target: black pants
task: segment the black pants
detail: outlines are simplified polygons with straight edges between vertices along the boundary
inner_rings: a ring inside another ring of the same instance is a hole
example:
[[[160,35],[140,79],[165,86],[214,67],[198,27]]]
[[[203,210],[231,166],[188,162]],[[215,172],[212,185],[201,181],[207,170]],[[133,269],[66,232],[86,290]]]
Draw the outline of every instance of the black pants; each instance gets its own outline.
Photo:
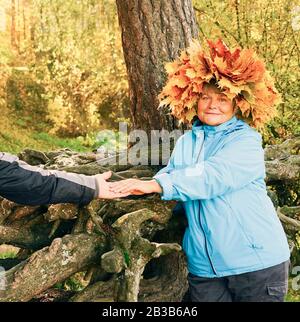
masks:
[[[189,289],[187,293],[184,297],[183,301],[200,302],[283,302],[288,288],[288,283],[289,261],[268,268],[252,272],[218,278],[205,278],[196,276],[190,273],[188,275]]]

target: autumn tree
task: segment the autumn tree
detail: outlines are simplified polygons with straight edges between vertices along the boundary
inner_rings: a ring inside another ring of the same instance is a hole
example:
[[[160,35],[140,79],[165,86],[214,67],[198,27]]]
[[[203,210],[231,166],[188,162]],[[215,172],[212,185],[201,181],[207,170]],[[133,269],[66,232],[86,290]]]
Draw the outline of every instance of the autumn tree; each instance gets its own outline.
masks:
[[[131,115],[134,128],[145,130],[148,134],[151,130],[160,129],[165,129],[170,130],[174,129],[175,124],[173,118],[167,115],[165,110],[158,111],[158,101],[157,96],[161,89],[165,79],[164,62],[175,59],[178,55],[181,49],[186,48],[190,43],[192,39],[198,37],[198,29],[191,0],[173,0],[169,1],[165,0],[152,1],[148,0],[129,0],[127,1],[117,0],[118,15],[122,33],[122,40],[124,56],[127,68],[128,77]]]

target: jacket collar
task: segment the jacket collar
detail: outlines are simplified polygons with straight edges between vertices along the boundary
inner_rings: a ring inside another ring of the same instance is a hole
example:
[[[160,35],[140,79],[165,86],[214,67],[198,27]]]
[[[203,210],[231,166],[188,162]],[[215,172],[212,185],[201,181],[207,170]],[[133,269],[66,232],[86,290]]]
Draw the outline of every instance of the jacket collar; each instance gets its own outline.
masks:
[[[215,126],[207,125],[202,123],[198,117],[195,122],[193,124],[192,129],[193,133],[195,133],[199,131],[203,131],[206,133],[215,133],[220,132],[226,130],[232,126],[237,122],[237,120],[236,116],[233,116],[231,119],[219,125]]]

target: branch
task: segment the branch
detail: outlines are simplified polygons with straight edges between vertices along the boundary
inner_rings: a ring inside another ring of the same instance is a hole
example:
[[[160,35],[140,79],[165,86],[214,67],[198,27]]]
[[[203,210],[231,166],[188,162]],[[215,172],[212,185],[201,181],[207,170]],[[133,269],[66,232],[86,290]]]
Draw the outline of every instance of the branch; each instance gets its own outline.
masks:
[[[240,43],[239,39],[230,31],[227,28],[214,18],[212,17],[206,12],[205,11],[195,7],[194,5],[193,9],[197,12],[204,14],[210,19],[211,19],[216,26],[222,30],[226,31],[231,37],[233,37],[238,44]]]
[[[148,279],[141,276],[138,298],[138,302],[168,302],[172,301],[179,302],[181,301],[188,287],[187,282],[187,272],[185,258],[184,254],[181,252],[175,252],[161,258],[159,262],[159,275]],[[115,285],[117,282],[116,276],[107,281],[100,281],[88,286],[82,291],[73,296],[70,301],[73,302],[89,302],[93,301],[100,302],[113,302],[115,299]]]
[[[266,179],[267,183],[273,182],[276,181],[295,181],[299,180],[300,176],[300,156],[296,155],[293,155],[289,157],[284,161],[275,160],[273,161],[265,161],[266,171]]]
[[[112,251],[109,252],[102,255],[101,260],[102,260],[101,265],[106,272],[117,273],[123,272],[117,278],[115,287],[116,289],[116,300],[121,301],[136,302],[138,298],[140,280],[146,264],[153,258],[157,258],[175,251],[180,251],[181,249],[180,245],[173,243],[169,243],[161,244],[150,241],[140,236],[140,227],[143,222],[150,219],[154,219],[158,216],[154,211],[147,209],[140,209],[140,210],[124,215],[118,219],[112,226],[116,233],[115,238],[116,243]]]
[[[67,235],[62,238],[55,239],[50,246],[37,251],[26,260],[8,271],[3,276],[6,286],[6,290],[0,290],[0,302],[15,301],[27,301],[51,287],[55,284],[63,281],[75,273],[82,270],[89,265],[93,263],[97,260],[107,247],[105,238],[94,234],[90,235],[86,234],[79,234],[75,235]]]
[[[284,143],[273,145],[267,145],[264,149],[265,159],[266,161],[278,159],[279,160],[283,160],[288,158],[291,154],[295,155],[299,153],[300,147],[300,140],[299,136],[294,138],[288,139],[283,142]]]
[[[47,234],[38,234],[34,233],[30,230],[25,228],[20,228],[18,229],[10,227],[4,226],[0,226],[0,244],[4,244],[4,243],[13,245],[17,247],[35,249],[47,245],[49,242],[49,238],[48,240]]]
[[[300,229],[300,220],[292,218],[289,216],[287,215],[289,214],[294,216],[295,215],[299,217],[300,219],[300,206],[296,207],[286,207],[287,206],[280,208],[279,206],[277,209],[277,213],[281,221],[289,226],[289,228],[295,231],[299,231]]]

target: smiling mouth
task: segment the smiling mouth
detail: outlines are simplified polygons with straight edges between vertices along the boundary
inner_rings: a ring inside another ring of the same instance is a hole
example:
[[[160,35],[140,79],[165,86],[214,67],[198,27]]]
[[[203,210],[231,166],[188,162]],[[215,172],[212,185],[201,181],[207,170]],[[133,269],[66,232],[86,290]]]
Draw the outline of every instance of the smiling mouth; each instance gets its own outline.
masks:
[[[219,113],[215,113],[207,112],[204,114],[217,115],[222,115]]]

